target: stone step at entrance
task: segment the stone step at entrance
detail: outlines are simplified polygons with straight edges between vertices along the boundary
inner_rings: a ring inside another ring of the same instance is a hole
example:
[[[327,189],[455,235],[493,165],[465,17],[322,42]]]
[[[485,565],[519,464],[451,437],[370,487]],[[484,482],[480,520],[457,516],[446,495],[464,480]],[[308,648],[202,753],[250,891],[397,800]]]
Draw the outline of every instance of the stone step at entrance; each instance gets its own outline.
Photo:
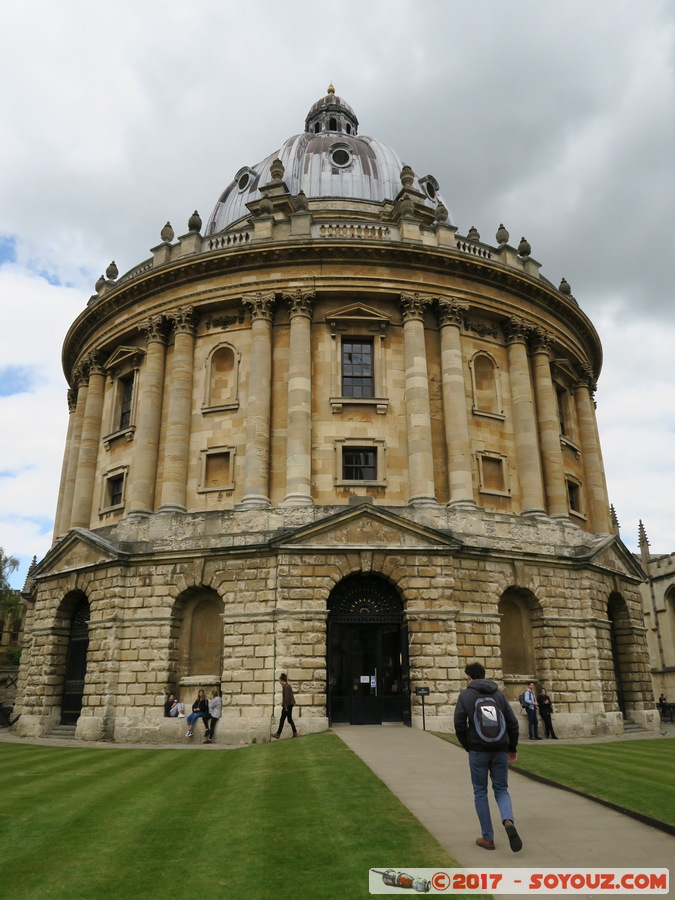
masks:
[[[640,725],[630,718],[625,718],[623,724],[623,728],[624,734],[646,732],[646,729]]]
[[[75,740],[76,725],[57,725],[44,735],[47,738],[51,738],[63,740]]]

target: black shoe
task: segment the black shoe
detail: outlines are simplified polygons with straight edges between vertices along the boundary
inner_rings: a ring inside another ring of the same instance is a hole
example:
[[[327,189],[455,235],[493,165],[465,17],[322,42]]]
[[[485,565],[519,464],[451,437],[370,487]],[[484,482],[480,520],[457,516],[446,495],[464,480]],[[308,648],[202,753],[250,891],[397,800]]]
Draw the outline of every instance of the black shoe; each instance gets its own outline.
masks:
[[[513,823],[505,824],[505,828],[509,841],[512,852],[519,852],[522,848],[522,841]]]

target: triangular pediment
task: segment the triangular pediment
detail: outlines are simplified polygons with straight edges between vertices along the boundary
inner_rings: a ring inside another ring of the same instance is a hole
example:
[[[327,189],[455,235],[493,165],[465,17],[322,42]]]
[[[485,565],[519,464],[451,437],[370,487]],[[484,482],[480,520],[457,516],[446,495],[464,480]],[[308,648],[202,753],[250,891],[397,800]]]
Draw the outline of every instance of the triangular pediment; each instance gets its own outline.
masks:
[[[385,327],[391,322],[389,317],[364,304],[356,303],[334,310],[326,316],[326,320],[330,327],[332,334],[347,327],[355,325],[374,332],[384,332]]]
[[[69,531],[61,540],[50,549],[42,560],[32,569],[30,576],[34,578],[50,575],[60,574],[126,558],[127,554],[109,541],[85,529],[75,528]]]
[[[459,549],[461,542],[449,534],[421,525],[388,510],[381,509],[370,504],[362,504],[344,510],[306,526],[285,533],[274,539],[273,543],[288,549],[293,547],[314,548],[338,547],[345,550],[380,548],[403,549],[431,548]]]
[[[145,354],[144,350],[138,347],[128,346],[118,346],[105,363],[104,368],[108,371],[112,371],[123,367],[134,368],[139,366]]]
[[[644,581],[646,577],[642,568],[633,555],[617,536],[609,536],[597,545],[589,558],[592,563],[603,568],[637,581]]]

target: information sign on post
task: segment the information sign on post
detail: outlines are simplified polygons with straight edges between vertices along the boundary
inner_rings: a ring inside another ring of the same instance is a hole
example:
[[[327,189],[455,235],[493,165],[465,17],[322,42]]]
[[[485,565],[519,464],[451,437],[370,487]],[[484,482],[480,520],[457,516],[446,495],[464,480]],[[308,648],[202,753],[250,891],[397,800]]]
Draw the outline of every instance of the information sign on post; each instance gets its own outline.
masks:
[[[422,706],[423,726],[423,730],[426,730],[425,715],[425,702],[424,698],[430,694],[430,690],[428,686],[418,686],[415,690],[416,695],[422,697]]]

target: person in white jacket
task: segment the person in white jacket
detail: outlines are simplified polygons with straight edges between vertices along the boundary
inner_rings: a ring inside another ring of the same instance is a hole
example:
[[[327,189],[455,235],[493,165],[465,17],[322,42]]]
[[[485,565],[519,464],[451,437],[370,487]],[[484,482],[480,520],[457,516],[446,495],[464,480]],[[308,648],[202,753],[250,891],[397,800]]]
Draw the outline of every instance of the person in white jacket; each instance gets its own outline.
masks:
[[[212,743],[218,721],[222,714],[222,701],[217,689],[213,689],[208,700],[209,716],[208,726],[206,730],[204,743]]]

